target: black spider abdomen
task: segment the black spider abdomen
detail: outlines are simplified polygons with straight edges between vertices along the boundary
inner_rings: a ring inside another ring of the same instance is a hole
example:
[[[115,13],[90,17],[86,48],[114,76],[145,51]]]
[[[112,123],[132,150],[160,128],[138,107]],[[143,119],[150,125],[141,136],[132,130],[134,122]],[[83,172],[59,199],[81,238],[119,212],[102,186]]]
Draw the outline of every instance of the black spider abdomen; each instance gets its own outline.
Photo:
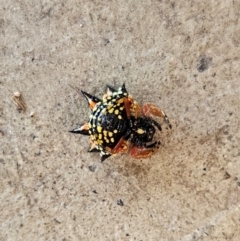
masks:
[[[128,127],[128,123],[129,123],[128,119],[120,119],[114,114],[107,114],[102,116],[100,125],[105,129],[108,131],[112,131],[117,130],[118,133],[124,133]]]
[[[111,137],[110,139],[111,141],[106,145],[112,148],[114,148],[119,141],[125,134],[126,133],[129,126],[129,120],[127,119],[119,119],[116,115],[112,114],[108,114],[104,116],[102,116],[101,123],[99,123],[103,129],[103,130],[109,132],[107,133],[111,133]]]

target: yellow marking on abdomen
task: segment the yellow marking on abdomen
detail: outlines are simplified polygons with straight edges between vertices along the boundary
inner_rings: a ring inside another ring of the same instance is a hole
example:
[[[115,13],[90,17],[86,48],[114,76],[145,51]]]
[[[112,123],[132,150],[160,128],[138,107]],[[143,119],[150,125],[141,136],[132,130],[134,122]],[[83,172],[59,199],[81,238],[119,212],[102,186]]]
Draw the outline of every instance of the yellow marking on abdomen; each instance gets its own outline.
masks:
[[[112,113],[113,113],[114,109],[112,108],[107,112]]]
[[[100,134],[102,131],[102,127],[101,126],[97,126],[97,130]]]
[[[108,132],[105,130],[103,132],[104,137],[106,137]]]

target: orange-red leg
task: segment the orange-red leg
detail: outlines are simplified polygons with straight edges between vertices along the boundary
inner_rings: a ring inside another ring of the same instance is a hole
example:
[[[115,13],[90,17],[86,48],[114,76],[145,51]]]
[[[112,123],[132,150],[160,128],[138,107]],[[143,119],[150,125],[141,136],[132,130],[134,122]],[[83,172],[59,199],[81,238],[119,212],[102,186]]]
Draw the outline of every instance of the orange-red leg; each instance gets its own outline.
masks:
[[[140,116],[141,109],[139,105],[134,101],[133,100],[131,97],[125,97],[123,98],[118,100],[119,105],[121,103],[125,104],[124,105],[124,107],[126,111],[127,118],[130,118],[130,116],[134,116],[136,117]]]
[[[117,144],[113,149],[110,149],[106,148],[108,152],[110,152],[112,154],[116,154],[120,153],[127,152],[129,148],[127,141],[122,138],[121,138]]]
[[[137,103],[138,102],[135,102],[131,96],[129,96],[119,100],[120,101],[124,103],[124,105],[126,112],[128,118],[130,118],[130,116],[139,117],[141,112],[140,104],[139,106]]]
[[[169,127],[171,129],[172,127],[168,119],[166,113],[165,115],[164,111],[152,104],[148,103],[143,105],[142,110],[144,116],[151,117],[152,115],[160,117],[162,117]]]
[[[137,102],[133,101],[131,108],[131,112],[133,116],[137,118],[138,117],[141,115],[141,108],[139,104]]]
[[[130,103],[128,99],[129,98],[123,98],[123,101],[125,108],[127,116],[127,118],[130,118],[131,113],[130,110]]]
[[[154,144],[153,147],[149,148],[147,147],[143,147],[133,146],[130,151],[131,158],[132,157],[136,159],[143,158],[147,158],[154,154],[158,150],[160,143],[161,142],[158,142]]]

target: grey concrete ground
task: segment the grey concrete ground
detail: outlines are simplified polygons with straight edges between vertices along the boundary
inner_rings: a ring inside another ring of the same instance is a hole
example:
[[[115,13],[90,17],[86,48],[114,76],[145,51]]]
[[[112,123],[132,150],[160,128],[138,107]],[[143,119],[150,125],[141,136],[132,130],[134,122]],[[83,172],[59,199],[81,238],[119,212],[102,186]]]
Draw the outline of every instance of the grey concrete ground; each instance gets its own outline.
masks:
[[[179,241],[202,240],[207,241],[240,240],[240,50],[240,1],[211,1],[205,0],[185,1],[139,0],[121,1],[84,1],[78,0],[60,1],[0,0],[0,42],[1,46],[0,67],[0,139],[1,144],[0,151],[0,240],[41,240],[146,240]],[[159,151],[149,159],[135,160],[126,155],[119,155],[100,163],[98,153],[87,153],[88,137],[69,134],[68,130],[87,120],[89,112],[85,101],[77,90],[82,89],[99,96],[103,94],[106,83],[118,87],[125,82],[128,90],[139,103],[151,102],[164,109],[173,125],[172,132],[164,128],[160,138],[163,144]],[[25,112],[17,109],[12,97],[17,90],[22,94],[27,108]]]

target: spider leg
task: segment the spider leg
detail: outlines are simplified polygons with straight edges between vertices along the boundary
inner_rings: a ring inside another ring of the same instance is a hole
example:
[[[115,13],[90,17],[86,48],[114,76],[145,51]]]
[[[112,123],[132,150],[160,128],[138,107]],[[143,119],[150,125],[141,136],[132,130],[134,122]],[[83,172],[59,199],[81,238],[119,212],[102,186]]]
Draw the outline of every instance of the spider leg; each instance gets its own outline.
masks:
[[[136,118],[140,116],[141,114],[141,108],[139,104],[135,101],[133,99],[131,106],[131,112],[132,116],[134,116]],[[131,98],[130,96],[129,98]]]
[[[136,103],[138,102],[135,102],[131,96],[127,96],[129,97],[125,97],[118,100],[117,103],[117,104],[121,105],[119,104],[123,103],[126,113],[128,119],[130,119],[131,116],[137,117],[140,116],[140,106]]]
[[[167,125],[171,130],[172,126],[171,123],[170,123],[168,118],[164,111],[152,104],[148,103],[146,104],[144,104],[142,108],[143,115],[147,117],[151,117],[152,115],[160,117],[162,117]],[[154,123],[155,125],[155,122]]]
[[[120,153],[127,152],[129,148],[129,143],[123,138],[121,138],[117,144],[113,149],[112,149],[108,151],[112,154],[116,154]]]
[[[131,104],[128,98],[124,98],[119,101],[123,101],[125,107],[127,118],[129,119],[131,115],[131,111],[130,107],[131,109]]]
[[[161,132],[162,130],[162,128],[160,124],[153,119],[151,119],[151,121]]]
[[[147,158],[154,154],[158,149],[160,145],[160,142],[155,142],[153,143],[148,145],[142,146],[133,146],[130,151],[131,158],[132,157],[136,159],[143,158]]]
[[[128,141],[130,137],[131,131],[129,130],[127,130],[125,134],[123,136],[118,142],[113,149],[107,147],[106,149],[109,153],[114,154],[126,152],[128,152],[130,146],[130,142]]]

